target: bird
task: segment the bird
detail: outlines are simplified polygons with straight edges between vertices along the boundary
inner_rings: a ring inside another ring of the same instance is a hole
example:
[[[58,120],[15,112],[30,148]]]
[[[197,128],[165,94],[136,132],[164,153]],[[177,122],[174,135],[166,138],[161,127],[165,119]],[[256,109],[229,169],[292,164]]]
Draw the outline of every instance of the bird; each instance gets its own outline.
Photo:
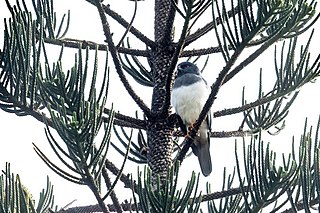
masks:
[[[181,129],[186,135],[187,129],[192,128],[192,126],[197,120],[208,98],[210,91],[205,80],[202,76],[200,72],[198,67],[194,64],[190,62],[181,62],[177,67],[177,72],[172,91],[171,102],[179,118],[180,124],[182,121]],[[199,129],[198,133],[195,137],[193,142],[191,146],[193,152],[198,158],[198,159],[203,176],[209,176],[212,171],[212,165],[210,151],[210,139],[209,135],[211,128],[211,116],[209,112],[206,118],[201,125]]]

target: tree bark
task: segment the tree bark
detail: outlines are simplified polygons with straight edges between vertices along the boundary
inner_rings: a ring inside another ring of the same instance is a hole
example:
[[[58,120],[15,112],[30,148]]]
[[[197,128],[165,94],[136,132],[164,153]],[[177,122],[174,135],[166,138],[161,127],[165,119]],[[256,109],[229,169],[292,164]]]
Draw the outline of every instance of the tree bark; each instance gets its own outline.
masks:
[[[154,80],[154,84],[151,107],[151,111],[152,117],[149,121],[147,129],[147,135],[149,147],[148,158],[148,163],[151,169],[154,182],[159,174],[161,182],[165,180],[167,175],[167,171],[172,162],[171,155],[172,157],[173,144],[172,140],[173,128],[168,118],[168,113],[162,113],[164,107],[166,91],[166,85],[168,72],[174,51],[173,40],[171,30],[172,32],[172,23],[171,19],[173,15],[171,8],[171,0],[155,0],[155,11],[154,34],[156,45],[158,47],[151,49],[151,65],[153,72]]]

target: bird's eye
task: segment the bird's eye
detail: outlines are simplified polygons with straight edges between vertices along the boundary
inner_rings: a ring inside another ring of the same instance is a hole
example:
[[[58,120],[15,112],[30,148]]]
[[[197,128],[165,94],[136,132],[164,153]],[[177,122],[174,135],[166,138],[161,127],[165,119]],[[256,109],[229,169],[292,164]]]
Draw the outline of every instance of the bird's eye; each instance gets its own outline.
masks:
[[[190,67],[190,65],[186,64],[181,66],[183,69]]]

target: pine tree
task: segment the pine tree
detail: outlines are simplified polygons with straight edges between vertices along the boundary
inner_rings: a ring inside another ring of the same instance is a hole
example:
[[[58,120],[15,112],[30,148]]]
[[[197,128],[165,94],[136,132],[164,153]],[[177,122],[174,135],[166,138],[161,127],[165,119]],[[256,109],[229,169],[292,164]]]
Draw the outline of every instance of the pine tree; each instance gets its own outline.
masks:
[[[129,211],[152,212],[256,212],[266,209],[270,212],[296,212],[303,209],[307,212],[318,205],[320,192],[320,156],[318,136],[320,125],[320,120],[315,131],[306,124],[297,149],[293,141],[291,154],[283,156],[281,167],[276,162],[276,155],[262,139],[263,133],[273,128],[281,131],[289,109],[299,93],[299,88],[309,82],[314,82],[320,72],[320,54],[313,60],[309,49],[313,32],[305,45],[298,45],[298,37],[312,27],[320,17],[316,12],[316,2],[304,0],[243,0],[233,1],[189,0],[154,0],[154,38],[149,38],[134,27],[133,22],[137,15],[136,10],[141,1],[130,2],[136,6],[132,20],[125,20],[106,3],[96,0],[87,0],[88,6],[96,7],[102,27],[96,30],[105,36],[105,44],[90,41],[67,38],[71,15],[67,13],[62,17],[58,17],[52,0],[17,1],[15,5],[6,0],[7,7],[11,14],[10,19],[5,19],[4,44],[0,52],[0,109],[21,116],[31,116],[44,124],[46,137],[54,153],[64,165],[63,169],[34,144],[35,153],[57,174],[73,183],[88,186],[96,198],[98,205],[79,207],[61,210],[54,210],[52,186],[49,180],[36,207],[30,194],[18,177],[10,173],[9,163],[0,180],[0,212],[118,212]],[[211,192],[210,182],[205,193],[198,190],[199,176],[192,172],[187,185],[180,190],[176,184],[181,175],[180,166],[190,154],[190,147],[200,125],[214,105],[220,90],[225,85],[270,48],[275,48],[274,58],[276,79],[271,90],[266,92],[262,89],[264,69],[261,69],[257,100],[250,102],[246,101],[243,90],[242,106],[216,111],[211,111],[213,118],[243,114],[243,119],[237,131],[211,131],[211,138],[234,137],[243,137],[243,156],[238,153],[239,145],[235,145],[236,164],[233,173],[229,174],[225,171],[221,191]],[[211,87],[211,93],[198,119],[185,137],[180,129],[177,115],[172,112],[170,101],[176,66],[179,60],[195,62],[204,58],[203,70],[208,62],[219,55],[223,60],[223,65]],[[109,90],[110,72],[115,72],[140,111],[134,116],[126,115],[106,103],[109,94],[117,91]],[[153,89],[150,108],[133,88],[130,77],[143,86]],[[123,168],[127,161],[132,161],[139,165],[147,165],[143,171],[138,173],[137,179],[124,174]],[[62,65],[65,48],[76,49],[78,53],[72,68],[66,71]],[[120,202],[114,187],[121,182],[133,192],[126,202]],[[117,168],[107,152],[111,146],[124,156],[122,166]],[[47,53],[48,45],[61,45],[61,51],[57,61],[53,64]],[[126,30],[120,38],[113,36],[109,20],[115,21]],[[204,40],[209,45],[205,48],[187,49],[203,39],[209,33],[213,33],[213,38]],[[146,48],[135,49],[128,38],[134,37]],[[97,58],[101,51],[106,54],[105,67],[101,69],[101,62]],[[204,26],[199,21],[208,12],[212,14],[211,19]],[[95,50],[95,60],[89,61],[89,50]],[[111,197],[112,203],[106,204],[105,199]],[[280,52],[275,44],[281,45]],[[111,135],[119,140],[111,140]],[[176,30],[179,24],[181,31]]]

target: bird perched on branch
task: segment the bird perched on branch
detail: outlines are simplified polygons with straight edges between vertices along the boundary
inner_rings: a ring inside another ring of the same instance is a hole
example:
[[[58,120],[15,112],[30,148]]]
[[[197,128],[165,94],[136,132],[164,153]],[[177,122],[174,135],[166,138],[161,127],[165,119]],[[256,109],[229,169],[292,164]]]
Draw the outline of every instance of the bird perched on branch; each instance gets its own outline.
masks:
[[[177,67],[177,76],[174,83],[171,101],[174,108],[176,112],[180,117],[183,124],[181,126],[182,131],[186,134],[188,129],[195,123],[199,116],[205,104],[210,92],[206,82],[201,75],[200,71],[196,65],[190,62],[181,62]],[[210,122],[211,118],[209,111],[207,118],[203,122],[200,127],[198,133],[194,139],[193,144],[191,145],[193,152],[198,158],[203,176],[209,176],[212,170],[212,166],[210,152],[209,148],[210,144],[210,139],[209,135],[210,129]]]

